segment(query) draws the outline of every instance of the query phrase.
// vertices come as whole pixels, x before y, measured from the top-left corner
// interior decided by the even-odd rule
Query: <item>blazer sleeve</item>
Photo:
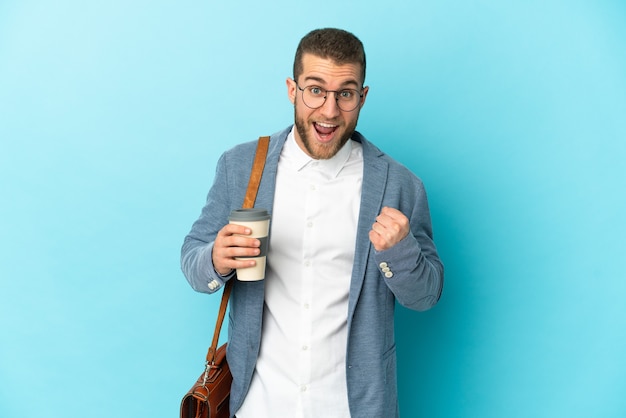
[[[392,182],[398,186],[387,191],[383,205],[396,207],[408,217],[410,222],[410,234],[392,248],[379,252],[374,250],[374,257],[382,277],[400,304],[408,308],[421,311],[429,309],[435,305],[440,298],[443,287],[443,266],[434,243],[429,207],[425,189],[421,181],[417,177],[410,175],[408,181],[405,177],[403,182]]]
[[[195,291],[206,293],[213,293],[220,289],[223,285],[234,273],[227,276],[221,276],[215,271],[212,260],[212,251],[215,239],[219,231],[228,221],[228,216],[231,210],[232,190],[231,184],[235,176],[228,171],[228,157],[225,153],[220,158],[217,164],[214,182],[210,189],[204,206],[199,217],[194,223],[190,231],[184,240],[181,251],[181,268],[188,282]]]

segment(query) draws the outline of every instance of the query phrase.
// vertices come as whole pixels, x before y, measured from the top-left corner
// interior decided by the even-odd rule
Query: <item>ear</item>
[[[296,95],[296,91],[297,87],[296,82],[292,79],[287,77],[286,81],[288,97],[292,104],[295,104]]]
[[[365,86],[363,89],[363,96],[361,99],[360,108],[362,108],[365,103],[366,98],[369,90],[369,86]]]

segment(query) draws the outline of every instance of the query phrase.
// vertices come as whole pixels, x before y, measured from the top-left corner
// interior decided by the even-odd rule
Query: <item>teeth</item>
[[[325,123],[317,122],[318,125],[322,127],[329,128],[333,128],[337,126],[338,125],[329,124]]]

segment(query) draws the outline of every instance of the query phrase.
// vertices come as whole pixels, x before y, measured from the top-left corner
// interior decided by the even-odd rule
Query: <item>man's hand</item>
[[[380,214],[377,216],[376,221],[373,225],[372,229],[369,233],[369,237],[376,251],[383,251],[389,249],[395,245],[408,235],[410,229],[409,220],[403,213],[396,209],[388,207],[383,207]]]
[[[251,235],[251,230],[241,225],[231,224],[226,224],[218,233],[213,247],[212,258],[214,267],[217,273],[223,276],[229,274],[233,269],[252,267],[256,265],[256,261],[250,259],[236,260],[235,257],[254,257],[259,255],[260,251],[260,241],[255,238],[249,238],[244,235]]]

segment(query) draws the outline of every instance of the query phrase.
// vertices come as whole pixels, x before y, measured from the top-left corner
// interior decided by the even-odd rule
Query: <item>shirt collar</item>
[[[318,171],[323,172],[332,179],[337,177],[350,158],[352,151],[352,140],[347,141],[345,145],[338,151],[336,155],[329,159],[322,159],[318,160],[314,159],[304,152],[296,142],[293,128],[289,134],[283,150],[282,156],[291,161],[292,167],[299,171],[308,168],[314,169]]]

